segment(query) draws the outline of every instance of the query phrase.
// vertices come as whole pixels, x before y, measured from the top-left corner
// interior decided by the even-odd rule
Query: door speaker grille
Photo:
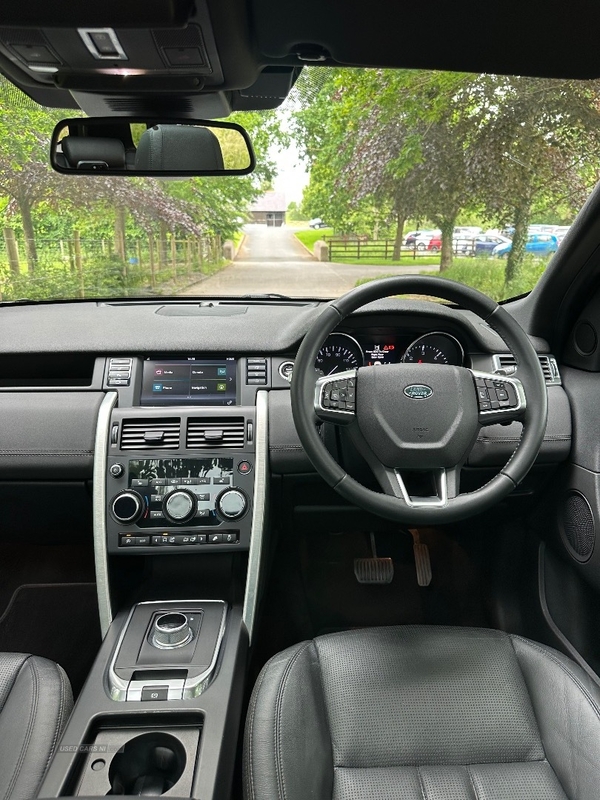
[[[561,528],[567,548],[573,557],[580,561],[586,561],[591,557],[595,543],[595,525],[592,510],[586,498],[580,493],[576,491],[571,491],[566,496],[562,505],[561,521]]]

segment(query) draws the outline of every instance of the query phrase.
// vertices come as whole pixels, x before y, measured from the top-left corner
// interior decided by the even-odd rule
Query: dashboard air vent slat
[[[538,356],[545,380],[547,385],[559,385],[562,383],[556,359],[550,355],[541,355]],[[494,371],[505,370],[509,375],[516,372],[516,362],[513,354],[498,354],[493,357]]]
[[[190,418],[188,422],[186,445],[188,449],[243,448],[245,443],[245,422],[243,417],[207,417],[205,418]]]
[[[122,424],[121,441],[121,450],[179,449],[181,422],[179,418],[162,418],[158,419],[125,419]]]

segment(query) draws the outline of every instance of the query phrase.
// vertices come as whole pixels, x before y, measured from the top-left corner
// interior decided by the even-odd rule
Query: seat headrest
[[[206,128],[182,125],[156,125],[144,132],[140,138],[136,155],[135,166],[136,170],[152,171],[156,170],[191,171],[217,171],[225,169],[220,143],[214,133]]]
[[[126,163],[125,149],[122,141],[110,138],[67,136],[61,140],[62,151],[70,168],[77,169],[82,162],[86,162],[86,167],[91,162],[104,163],[108,169],[125,169]]]

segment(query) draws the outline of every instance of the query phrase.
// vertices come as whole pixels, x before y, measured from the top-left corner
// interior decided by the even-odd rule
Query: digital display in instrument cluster
[[[384,365],[398,363],[402,358],[402,350],[393,339],[381,340],[381,341],[365,343],[364,348],[365,362],[365,366]]]

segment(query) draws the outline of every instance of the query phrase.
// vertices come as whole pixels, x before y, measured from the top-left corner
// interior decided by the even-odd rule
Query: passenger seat
[[[4,800],[29,800],[36,797],[42,780],[58,742],[61,732],[73,706],[73,699],[70,683],[63,669],[55,663],[42,657],[18,653],[0,653],[0,797]]]

